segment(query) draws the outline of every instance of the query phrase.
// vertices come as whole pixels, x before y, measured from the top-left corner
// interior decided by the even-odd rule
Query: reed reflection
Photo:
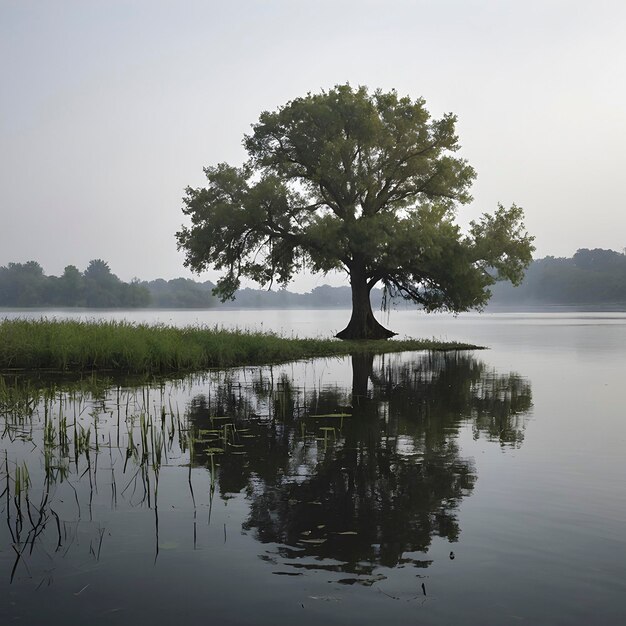
[[[191,523],[190,545],[195,548],[202,508],[208,506],[210,523],[214,495],[246,494],[249,503],[242,527],[276,553],[262,556],[289,564],[291,574],[310,567],[351,573],[344,581],[371,584],[375,567],[411,563],[421,568],[429,564],[426,552],[434,536],[454,541],[459,537],[458,503],[472,491],[477,475],[471,459],[461,456],[457,434],[464,427],[505,447],[522,445],[525,414],[531,405],[530,386],[518,376],[497,374],[469,354],[437,354],[427,355],[361,356],[330,362],[340,369],[349,364],[350,374],[331,384],[322,383],[318,373],[329,364],[323,361],[272,368],[249,368],[215,373],[196,379],[125,387],[94,379],[62,384],[0,380],[0,420],[4,460],[0,467],[2,525],[0,539],[13,550],[0,554],[0,567],[9,583],[31,581],[34,586],[51,584],[52,574],[86,558],[99,562],[114,535],[119,542],[128,532],[128,523],[140,528],[141,553],[150,553],[152,563],[158,558],[161,541],[158,524],[163,512],[169,527],[176,526],[176,541],[188,532],[179,512],[186,512]],[[193,468],[206,467],[208,472],[193,472]],[[123,513],[133,509],[138,514],[128,517]]]

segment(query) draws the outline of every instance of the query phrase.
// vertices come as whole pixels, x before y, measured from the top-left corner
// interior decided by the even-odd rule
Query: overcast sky
[[[527,229],[536,236],[536,256],[571,256],[579,247],[623,249],[626,245],[625,175],[626,119],[626,2],[594,0],[273,0],[171,1],[145,0],[0,0],[0,264],[38,260],[48,274],[60,275],[69,263],[84,269],[91,258],[104,258],[121,279],[189,276],[173,237],[185,219],[181,211],[184,188],[203,184],[202,166],[224,161],[239,164],[245,155],[240,141],[262,110],[272,110],[296,97],[347,82],[424,98],[434,117],[450,111],[456,113],[462,153],[477,170],[473,204],[459,209],[461,225],[502,203],[525,208]],[[336,280],[302,278],[294,285],[297,290]],[[216,279],[209,271],[201,279]]]

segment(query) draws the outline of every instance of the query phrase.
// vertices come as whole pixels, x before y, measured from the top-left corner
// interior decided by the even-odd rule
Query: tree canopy
[[[348,84],[293,100],[274,112],[263,112],[243,143],[250,158],[240,167],[223,163],[205,168],[208,186],[186,189],[183,212],[191,218],[191,226],[183,226],[177,234],[178,246],[186,252],[185,265],[199,272],[211,267],[224,271],[214,291],[223,300],[232,298],[243,276],[264,285],[287,284],[302,267],[314,272],[345,271],[351,281],[353,310],[350,322],[338,338],[386,338],[395,334],[378,324],[372,313],[369,295],[374,286],[381,283],[391,297],[400,296],[422,305],[427,311],[446,310],[457,312],[483,306],[490,296],[489,286],[501,278],[518,284],[532,255],[532,240],[522,224],[523,212],[518,206],[500,207],[494,213],[472,223],[466,234],[454,222],[456,206],[471,201],[469,190],[476,173],[465,160],[454,155],[459,146],[455,130],[456,117],[450,113],[437,120],[430,117],[423,100],[399,97],[395,91],[370,93],[366,87],[353,88]]]
[[[100,259],[93,259],[83,274],[73,265],[66,266],[61,277],[45,275],[42,267],[35,260],[24,263],[13,263],[0,267],[0,306],[19,307],[45,307],[49,306],[76,307],[142,307],[150,304],[150,291],[136,281],[125,283],[112,273],[107,263]]]
[[[497,285],[493,291],[493,304],[505,306],[539,306],[552,305],[604,307],[623,307],[626,302],[626,254],[611,250],[599,249],[580,249],[570,258],[547,257],[534,260],[529,267],[521,284],[516,289],[507,284]]]

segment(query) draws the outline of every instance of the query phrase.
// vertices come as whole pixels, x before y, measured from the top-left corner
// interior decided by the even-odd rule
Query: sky
[[[197,276],[185,268],[173,234],[187,221],[181,210],[185,187],[203,185],[203,167],[221,162],[240,164],[246,157],[241,141],[263,110],[273,110],[297,97],[348,82],[423,99],[434,118],[450,111],[457,115],[461,153],[478,172],[471,204],[459,208],[458,222],[463,226],[501,204],[523,206],[527,230],[536,237],[536,256],[570,256],[579,248],[626,248],[624,181],[626,123],[626,3],[621,0],[220,0],[187,1],[133,0],[0,0],[0,263],[38,261],[47,274],[60,275],[69,263],[83,270],[91,259],[102,257],[122,280],[185,277],[215,281],[219,274],[210,271]],[[300,276],[290,288],[302,292],[322,283],[345,284],[345,275],[325,277]]]

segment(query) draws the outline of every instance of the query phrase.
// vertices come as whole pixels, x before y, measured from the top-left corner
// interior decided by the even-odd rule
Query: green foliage
[[[163,308],[207,308],[215,305],[215,297],[211,294],[214,284],[207,281],[206,283],[198,283],[192,280],[183,278],[178,278],[167,281],[160,279],[142,283],[150,292],[152,306]]]
[[[147,288],[136,281],[125,283],[112,273],[107,263],[99,258],[90,262],[83,274],[73,265],[66,266],[62,277],[46,276],[38,263],[31,261],[24,264],[10,263],[5,267],[0,267],[0,306],[19,307],[67,306],[94,307],[146,307],[150,301],[150,294]]]
[[[536,260],[530,265],[521,284],[515,288],[505,284],[499,285],[494,289],[494,304],[504,305],[508,304],[515,305],[623,305],[626,301],[626,255],[611,250],[595,249],[579,249],[572,258],[562,258],[548,257]]]
[[[144,374],[202,370],[208,368],[279,362],[319,356],[334,356],[366,351],[376,353],[436,349],[465,349],[473,347],[462,344],[420,340],[385,342],[362,342],[357,345],[333,340],[313,339],[287,339],[276,335],[242,331],[228,331],[218,328],[194,327],[178,328],[167,326],[134,325],[124,322],[94,322],[31,320],[5,320],[0,323],[0,370],[15,369],[50,369],[64,371],[114,370],[123,372]]]
[[[208,186],[186,190],[184,213],[192,220],[177,233],[178,246],[186,252],[185,264],[198,272],[211,267],[224,271],[214,291],[222,300],[231,299],[243,276],[262,284],[287,284],[303,266],[314,272],[347,271],[354,294],[354,337],[376,336],[379,331],[371,321],[369,291],[381,282],[390,295],[405,297],[430,310],[444,309],[458,311],[482,306],[489,297],[488,287],[500,278],[518,282],[531,259],[532,241],[524,229],[520,207],[500,208],[492,215],[486,215],[465,234],[454,223],[454,208],[471,200],[468,190],[476,174],[466,161],[453,155],[460,148],[455,131],[456,117],[450,113],[437,120],[431,119],[422,99],[399,98],[395,91],[387,93],[342,85],[328,91],[296,99],[274,112],[263,112],[244,142],[250,159],[240,168],[223,163],[205,169]]]
[[[101,259],[95,259],[90,261],[88,266],[84,273],[85,278],[99,282],[105,282],[110,280],[114,280],[114,277],[107,262],[106,262]]]
[[[70,306],[79,306],[82,301],[84,288],[82,275],[78,269],[73,265],[69,265],[65,267],[64,272],[59,281],[59,300]]]
[[[39,264],[33,261],[22,264],[20,263],[10,263],[5,267],[0,267],[0,303],[9,303],[14,306],[32,306],[37,304],[41,299],[46,298],[46,284],[43,270]]]

